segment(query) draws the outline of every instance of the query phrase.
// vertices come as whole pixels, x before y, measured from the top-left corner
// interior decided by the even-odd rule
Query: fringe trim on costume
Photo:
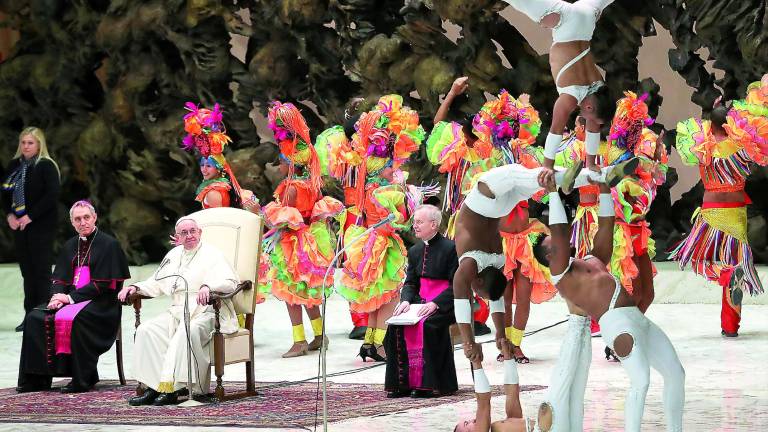
[[[598,219],[597,213],[598,207],[597,202],[592,205],[584,206],[580,204],[577,208],[574,220],[572,224],[570,244],[576,251],[575,258],[583,258],[589,254],[592,249],[594,237],[597,231],[598,227],[597,223]]]
[[[671,252],[670,259],[678,261],[681,269],[690,264],[693,271],[711,281],[718,282],[720,273],[725,270],[739,265],[744,269],[746,290],[752,295],[757,295],[764,291],[753,262],[752,252],[746,240],[746,206],[737,208],[721,208],[699,209],[694,213],[695,221],[688,237]]]

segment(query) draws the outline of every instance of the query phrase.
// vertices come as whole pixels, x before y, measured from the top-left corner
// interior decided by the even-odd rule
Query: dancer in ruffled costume
[[[325,130],[316,137],[315,145],[320,161],[321,169],[323,176],[329,176],[339,179],[344,179],[344,184],[341,185],[344,192],[344,204],[347,208],[348,215],[354,214],[354,217],[346,216],[344,225],[340,226],[338,248],[343,247],[343,235],[349,227],[357,222],[358,212],[354,204],[354,187],[351,183],[356,176],[352,173],[356,168],[349,165],[344,159],[345,152],[350,150],[349,140],[354,134],[354,125],[360,115],[351,116],[345,111],[345,126],[335,125]],[[368,326],[368,313],[352,311],[350,304],[350,317],[353,324],[353,328],[348,337],[357,340],[363,340]],[[342,255],[341,262],[346,258]],[[359,102],[357,98],[352,103]]]
[[[671,253],[671,258],[677,260],[682,268],[689,264],[696,273],[722,286],[721,333],[727,337],[736,337],[740,326],[743,291],[755,296],[763,292],[763,287],[754,266],[752,252],[747,240],[747,224],[746,205],[751,202],[743,189],[752,163],[756,163],[762,166],[768,165],[768,73],[760,81],[748,85],[746,99],[734,102],[730,110],[720,106],[713,109],[709,120],[691,119],[677,124],[677,148],[684,163],[698,166],[705,190],[702,206],[693,213],[693,226],[688,237]]]
[[[306,355],[308,351],[320,349],[322,344],[329,340],[323,336],[323,324],[319,308],[324,294],[330,294],[330,282],[323,288],[323,278],[335,252],[336,239],[327,219],[340,216],[344,210],[343,204],[334,198],[322,195],[322,184],[319,161],[315,149],[312,145],[306,120],[292,103],[274,102],[268,111],[269,126],[272,130],[280,150],[281,172],[287,176],[278,186],[274,193],[275,200],[263,208],[265,220],[270,229],[264,239],[265,251],[269,258],[269,267],[266,277],[266,282],[273,295],[286,303],[293,330],[293,346],[282,356],[286,358]],[[314,335],[312,342],[307,343],[304,332],[302,305],[307,312]]]
[[[656,194],[658,186],[665,182],[667,169],[667,154],[661,137],[646,127],[653,123],[653,119],[648,115],[648,107],[645,101],[647,95],[639,96],[631,92],[625,92],[625,97],[617,101],[617,109],[612,124],[605,157],[607,164],[614,165],[636,156],[640,162],[634,176],[625,178],[611,190],[616,210],[616,220],[614,232],[614,252],[608,269],[619,279],[626,290],[632,296],[641,312],[645,313],[654,298],[653,278],[657,270],[651,261],[656,254],[655,243],[651,236],[651,231],[645,217]]]
[[[351,142],[338,141],[335,148],[328,150],[335,155],[332,159],[345,162],[347,169],[335,163],[328,171],[351,188],[347,197],[353,208],[346,215],[357,220],[344,231],[344,244],[347,249],[342,269],[336,272],[335,283],[336,291],[349,301],[353,312],[369,312],[368,327],[360,352],[360,357],[383,361],[387,358],[383,345],[387,325],[385,321],[393,314],[405,276],[406,250],[398,231],[409,229],[412,212],[423,199],[420,189],[405,184],[405,174],[398,169],[420,145],[425,135],[415,111],[403,106],[402,96],[389,95],[381,98],[374,109],[361,115],[355,126],[356,130]],[[368,233],[369,228],[389,218],[392,218]]]

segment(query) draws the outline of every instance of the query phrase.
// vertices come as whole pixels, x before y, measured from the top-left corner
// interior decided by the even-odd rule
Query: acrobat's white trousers
[[[669,338],[658,326],[643,315],[637,307],[622,307],[609,310],[599,320],[602,337],[606,344],[613,349],[615,339],[622,334],[629,334],[633,340],[633,346],[628,356],[620,357],[622,366],[630,377],[630,388],[627,394],[625,404],[625,431],[631,432],[640,431],[646,396],[649,385],[650,367],[656,369],[662,376],[664,381],[663,398],[665,417],[667,425],[666,430],[672,432],[682,431],[682,416],[685,397],[685,371]]]
[[[550,379],[550,385],[545,402],[551,406],[552,414],[552,432],[575,432],[583,430],[584,405],[584,397],[592,355],[589,317],[573,314],[569,315],[566,333],[563,339],[558,359]]]

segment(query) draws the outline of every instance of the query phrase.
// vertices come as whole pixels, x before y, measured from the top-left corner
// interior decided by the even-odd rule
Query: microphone
[[[396,219],[396,215],[392,213],[390,213],[387,217],[381,220],[370,227],[369,229],[375,229],[382,226],[383,225],[392,222]]]

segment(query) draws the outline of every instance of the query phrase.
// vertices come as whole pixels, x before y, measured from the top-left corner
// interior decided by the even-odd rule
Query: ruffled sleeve
[[[337,179],[341,179],[345,174],[346,169],[348,165],[347,156],[352,150],[347,137],[346,137],[343,126],[337,125],[323,131],[316,139],[315,143],[315,147],[318,157],[322,174],[330,176]]]
[[[622,220],[627,223],[631,223],[644,217],[650,208],[654,188],[643,186],[638,180],[631,178],[624,178],[616,187],[611,190],[614,200],[614,204],[616,215]]]
[[[345,210],[345,206],[341,201],[329,196],[324,196],[314,204],[311,216],[311,221],[315,221],[340,216]]]
[[[761,86],[760,81],[752,84],[748,87],[748,93],[745,100],[734,102],[732,108],[728,114],[727,123],[724,127],[728,133],[730,138],[740,144],[750,159],[760,165],[768,165],[768,86]]]
[[[294,207],[280,205],[279,203],[273,201],[263,208],[263,212],[266,224],[272,229],[289,228],[295,230],[297,230],[305,226],[304,219],[298,209]]]
[[[709,165],[712,159],[714,149],[718,146],[715,138],[711,131],[710,121],[691,118],[677,124],[676,133],[676,148],[684,164],[696,166],[700,164]]]
[[[439,166],[439,172],[446,173],[455,169],[464,157],[466,153],[466,139],[460,124],[453,122],[439,122],[434,127],[426,143],[426,148],[428,160],[434,165]]]
[[[376,208],[378,213],[382,219],[392,214],[396,218],[388,224],[395,229],[404,230],[410,228],[410,216],[413,209],[409,209],[407,197],[401,185],[389,185],[376,188],[372,193],[371,197],[372,203]]]

